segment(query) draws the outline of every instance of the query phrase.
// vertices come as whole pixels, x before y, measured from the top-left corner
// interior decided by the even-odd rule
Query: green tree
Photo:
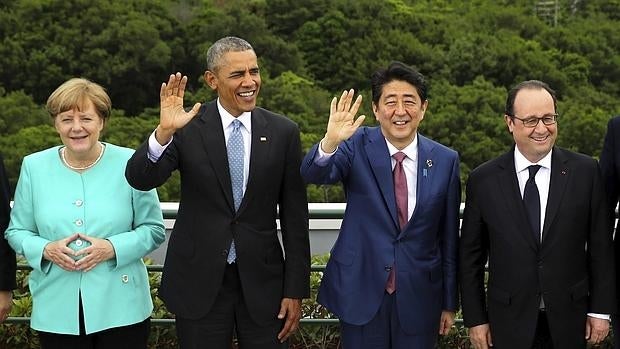
[[[26,127],[21,129],[16,133],[6,136],[0,137],[0,151],[3,155],[7,174],[12,191],[14,191],[19,174],[23,157],[32,153],[43,150],[62,143],[55,129],[49,124],[43,125]]]
[[[142,0],[120,1],[87,0],[65,1],[18,1],[5,3],[0,10],[0,21],[7,24],[0,26],[2,41],[0,48],[0,78],[5,88],[12,90],[25,89],[37,103],[42,103],[55,88],[70,77],[81,76],[91,79],[105,86],[117,107],[134,113],[157,100],[157,96],[146,92],[158,85],[169,70],[172,50],[177,58],[183,50],[174,37],[180,29],[163,5],[163,1],[146,1]]]
[[[26,94],[22,90],[6,93],[0,86],[0,134],[5,135],[13,134],[26,127],[39,125],[45,123],[51,123],[50,118],[46,111],[39,105],[34,102],[31,96]]]

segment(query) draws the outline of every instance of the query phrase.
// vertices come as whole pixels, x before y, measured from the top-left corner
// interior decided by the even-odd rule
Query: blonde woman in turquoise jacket
[[[111,110],[110,100],[103,87],[84,79],[71,79],[59,87],[48,99],[47,106],[63,144],[24,157],[16,190],[10,224],[5,236],[12,248],[24,257],[33,269],[28,280],[33,300],[31,327],[38,332],[42,349],[67,348],[89,349],[118,348],[138,349],[147,347],[150,324],[149,319],[153,308],[147,273],[142,257],[155,249],[165,240],[165,229],[156,191],[141,191],[131,188],[124,178],[124,167],[134,150],[100,142],[99,137]]]

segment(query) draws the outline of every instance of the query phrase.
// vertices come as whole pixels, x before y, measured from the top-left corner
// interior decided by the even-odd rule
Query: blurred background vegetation
[[[439,0],[177,0],[14,0],[0,3],[0,153],[4,156],[12,188],[16,183],[22,158],[27,154],[61,143],[43,106],[50,93],[65,80],[78,75],[102,84],[112,97],[114,111],[103,140],[134,148],[147,138],[158,122],[158,88],[171,72],[181,71],[189,77],[186,106],[215,98],[203,82],[206,49],[220,37],[232,35],[248,39],[258,53],[263,82],[258,105],[288,116],[300,125],[304,151],[323,136],[331,98],[352,87],[365,96],[362,113],[370,116],[364,124],[374,125],[370,104],[370,73],[396,59],[417,67],[430,82],[430,106],[419,132],[459,151],[463,180],[473,168],[507,150],[513,142],[501,118],[507,89],[525,79],[546,80],[559,94],[559,145],[596,157],[600,153],[607,120],[620,112],[620,0],[567,0],[545,1],[521,0],[483,0],[461,1]],[[310,202],[345,201],[340,187],[308,187]],[[179,200],[178,175],[159,189],[161,201]]]
[[[114,111],[102,140],[134,148],[146,139],[158,122],[158,88],[170,73],[180,71],[190,77],[185,105],[208,101],[215,97],[203,82],[206,49],[218,38],[230,35],[246,38],[258,53],[263,83],[258,105],[288,116],[300,125],[304,151],[323,137],[331,98],[352,87],[365,96],[362,112],[368,116],[365,125],[375,125],[370,108],[370,74],[395,59],[417,67],[430,82],[430,106],[419,132],[459,151],[461,158],[461,176],[464,180],[473,168],[507,150],[513,144],[502,117],[507,89],[525,79],[545,80],[559,93],[559,145],[598,158],[608,118],[620,114],[620,0],[483,0],[461,1],[439,0],[12,0],[0,0],[0,148],[14,189],[23,156],[61,143],[43,106],[50,93],[66,79],[81,76],[102,84],[112,97]],[[338,342],[337,327],[304,326],[293,341],[296,348],[335,348]],[[23,326],[0,326],[0,337],[10,342],[0,342],[0,348],[36,347],[36,338]],[[308,186],[310,202],[344,202],[340,186]],[[25,288],[26,272],[20,272],[20,287],[12,316],[28,316],[32,304]],[[172,326],[153,329],[153,348],[169,348],[175,344]],[[441,340],[440,348],[468,348],[465,329],[460,327],[450,336]],[[158,190],[162,201],[179,201],[179,179],[176,175]],[[313,299],[304,304],[304,317],[330,317]],[[170,317],[157,297],[154,317]],[[312,273],[313,296],[320,280],[320,273]],[[155,296],[160,277],[154,273],[151,282]],[[313,262],[324,265],[327,256],[317,256]],[[610,338],[600,347],[611,348]]]

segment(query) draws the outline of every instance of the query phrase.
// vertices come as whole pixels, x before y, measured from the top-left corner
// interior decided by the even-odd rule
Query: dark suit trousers
[[[226,267],[221,288],[213,306],[205,317],[198,319],[187,319],[176,317],[176,328],[180,349],[231,349],[234,329],[240,349],[279,349],[288,348],[288,342],[280,343],[277,336],[284,324],[283,320],[278,319],[275,313],[272,321],[268,323],[258,324],[253,321],[245,304],[236,263],[232,263]]]
[[[540,311],[538,317],[536,330],[532,347],[532,349],[554,349],[553,342],[551,336],[548,322],[546,314],[544,311]]]
[[[360,326],[345,323],[341,321],[341,336],[343,349],[434,349],[438,337],[438,333],[431,333],[420,335],[411,335],[404,332],[400,324],[396,302],[398,288],[395,293],[391,295],[385,292],[381,305],[377,313],[369,323]]]

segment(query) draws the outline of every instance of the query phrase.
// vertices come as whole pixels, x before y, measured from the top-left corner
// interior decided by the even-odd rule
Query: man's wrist
[[[330,154],[336,151],[339,143],[335,141],[330,139],[326,136],[320,141],[320,146],[322,151],[328,154]]]
[[[173,136],[174,132],[175,131],[165,130],[159,124],[155,130],[155,137],[159,144],[163,146],[164,145],[168,144]]]

